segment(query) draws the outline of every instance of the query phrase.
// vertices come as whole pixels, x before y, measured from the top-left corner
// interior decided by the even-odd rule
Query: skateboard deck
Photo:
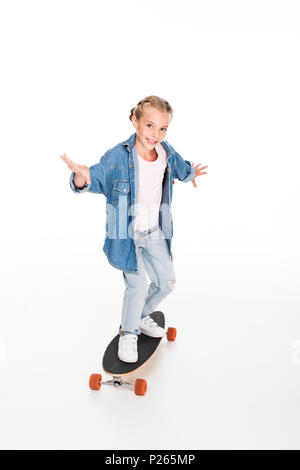
[[[124,386],[127,388],[133,388],[136,395],[145,395],[147,387],[147,382],[143,379],[136,379],[135,384],[134,385],[125,381],[124,377],[129,375],[136,371],[149,361],[156,351],[160,343],[164,337],[158,338],[151,337],[141,333],[138,338],[137,344],[138,352],[138,361],[134,363],[128,363],[120,360],[118,356],[118,352],[119,334],[117,334],[109,344],[106,349],[103,357],[102,366],[105,373],[113,377],[113,380],[103,381],[101,374],[92,374],[90,377],[89,385],[92,390],[100,390],[101,385],[110,385],[115,387]],[[155,311],[150,315],[157,324],[163,328],[165,328],[165,318],[163,312],[159,311]],[[169,328],[166,334],[168,341],[174,341],[177,333],[175,328]]]

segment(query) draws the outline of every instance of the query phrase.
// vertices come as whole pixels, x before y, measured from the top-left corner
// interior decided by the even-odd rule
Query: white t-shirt
[[[136,207],[135,230],[143,231],[151,228],[158,224],[159,210],[162,194],[162,183],[166,166],[167,166],[167,157],[166,152],[162,145],[159,143],[154,147],[158,155],[157,160],[150,162],[145,160],[138,155],[139,171],[139,181],[138,198]]]

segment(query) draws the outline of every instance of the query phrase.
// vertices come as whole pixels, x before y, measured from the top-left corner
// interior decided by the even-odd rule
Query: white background
[[[299,3],[295,1],[173,1],[165,0],[89,1],[14,1],[0,3],[1,85],[1,186],[0,444],[1,448],[38,449],[131,449],[300,448],[299,376],[300,372],[299,267],[299,150],[300,68]],[[59,156],[65,151],[72,160],[89,166],[98,162],[103,153],[135,132],[127,116],[139,100],[152,93],[168,100],[176,112],[166,138],[185,159],[208,166],[208,174],[197,178],[197,187],[175,181],[172,210],[174,223],[173,253],[177,283],[174,292],[158,307],[166,313],[168,324],[179,329],[176,343],[162,343],[158,356],[138,375],[148,380],[148,393],[142,398],[127,390],[105,388],[93,393],[88,386],[89,373],[100,372],[103,351],[119,326],[124,288],[122,272],[110,266],[102,250],[105,232],[105,198],[101,195],[72,193],[68,183],[70,172]]]

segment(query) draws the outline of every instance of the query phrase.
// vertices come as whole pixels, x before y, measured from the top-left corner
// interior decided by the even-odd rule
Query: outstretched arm
[[[195,168],[193,168],[190,161],[186,160],[184,160],[178,152],[177,152],[171,147],[174,151],[174,156],[172,172],[173,178],[180,180],[182,182],[186,183],[190,181],[194,178],[195,174]]]
[[[67,164],[68,168],[74,173],[74,177],[73,180],[74,184],[77,189],[83,189],[85,185],[87,185],[91,183],[91,181],[90,172],[88,167],[84,165],[77,164],[74,162],[64,153],[61,157],[63,161]]]
[[[104,156],[101,157],[99,163],[95,164],[90,167],[83,165],[79,165],[74,162],[65,154],[61,155],[61,157],[65,162],[69,168],[72,172],[70,178],[70,187],[74,192],[79,193],[88,191],[94,193],[107,195],[108,189],[110,170],[109,166]]]
[[[209,167],[207,165],[199,168],[198,167],[202,164],[200,163],[195,166],[193,162],[192,165],[195,169],[195,175],[192,181],[193,184],[195,188],[197,187],[196,180],[195,182],[196,177],[200,176],[201,175],[207,174],[207,172],[202,171],[207,168]]]
[[[175,156],[174,163],[173,176],[181,181],[185,183],[192,181],[195,188],[197,187],[195,180],[198,176],[208,173],[203,171],[209,166],[203,166],[205,167],[198,168],[201,164],[201,163],[194,166],[194,164],[187,160],[184,160],[178,152],[174,151]]]

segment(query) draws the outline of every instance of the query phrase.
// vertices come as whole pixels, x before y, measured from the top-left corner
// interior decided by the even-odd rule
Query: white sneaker
[[[165,334],[165,330],[162,328],[148,315],[147,317],[141,319],[140,325],[140,329],[142,333],[148,336],[155,337],[163,337]]]
[[[133,363],[138,361],[137,342],[138,338],[136,334],[125,334],[127,335],[120,336],[118,346],[118,356],[121,361],[126,362]]]

